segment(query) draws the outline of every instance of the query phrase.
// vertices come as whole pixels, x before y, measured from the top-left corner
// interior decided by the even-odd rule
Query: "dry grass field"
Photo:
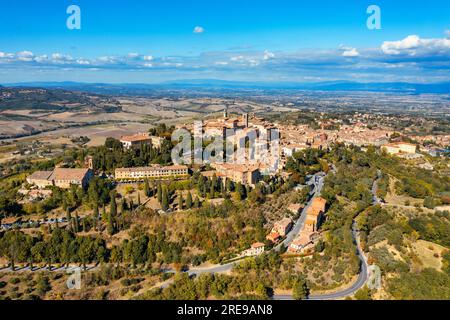
[[[421,262],[421,266],[423,269],[428,268],[432,268],[441,271],[442,265],[442,253],[447,249],[444,247],[429,241],[421,240],[417,240],[413,245],[413,250],[417,255]]]

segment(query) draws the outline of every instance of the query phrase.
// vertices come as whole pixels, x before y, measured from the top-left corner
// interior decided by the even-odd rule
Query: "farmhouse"
[[[148,145],[152,145],[155,148],[160,148],[162,144],[163,138],[154,136],[151,136],[147,133],[139,133],[134,135],[128,136],[122,136],[120,140],[120,141],[124,147],[124,148],[129,149],[135,146],[138,146],[144,144]]]
[[[85,168],[81,169],[63,168],[56,168],[52,171],[38,171],[27,177],[27,182],[40,188],[44,188],[48,186],[55,186],[60,188],[67,189],[73,185],[77,185],[83,187],[81,188],[86,188],[90,180],[93,176],[92,170]]]
[[[257,242],[257,243],[252,244],[250,248],[244,251],[244,255],[247,256],[253,256],[262,254],[264,251],[265,247],[264,243]]]

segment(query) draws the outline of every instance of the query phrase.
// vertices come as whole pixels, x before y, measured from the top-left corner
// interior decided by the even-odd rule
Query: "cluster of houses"
[[[326,208],[326,199],[319,197],[313,199],[310,207],[306,210],[306,217],[305,224],[303,229],[290,245],[287,252],[294,253],[302,253],[307,249],[311,247],[318,238],[318,234],[317,232],[324,215]]]
[[[311,206],[307,209],[305,223],[303,228],[297,236],[288,247],[288,253],[303,253],[312,247],[319,238],[318,228],[323,219],[323,216],[326,210],[326,199],[319,197],[317,197],[312,200]],[[275,244],[283,238],[291,231],[293,224],[292,220],[287,217],[286,217],[276,222],[268,235],[265,239]],[[254,256],[264,253],[265,244],[258,242],[251,245],[251,247],[243,252],[241,256]],[[295,204],[291,208],[299,212],[303,206]]]

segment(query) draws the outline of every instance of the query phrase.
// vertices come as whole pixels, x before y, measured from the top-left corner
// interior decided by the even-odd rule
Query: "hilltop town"
[[[428,281],[448,281],[450,220],[449,142],[448,126],[439,127],[434,117],[418,119],[412,115],[396,116],[357,111],[347,114],[295,110],[292,105],[282,112],[263,112],[264,104],[247,111],[217,104],[210,113],[202,117],[185,113],[180,119],[139,126],[133,131],[119,127],[104,130],[102,139],[98,139],[100,131],[54,132],[35,137],[4,141],[2,147],[0,207],[0,259],[1,297],[16,299],[52,299],[60,296],[66,299],[172,299],[243,298],[304,299],[309,297],[345,299],[424,298],[407,292],[414,282],[426,282],[441,294],[448,295],[448,288]],[[81,290],[68,290],[64,282],[68,272],[81,269],[85,285]],[[172,151],[181,140],[172,138],[177,130],[191,134],[193,140],[188,140],[188,149],[178,153],[181,160],[174,159]],[[369,278],[374,276],[375,267],[380,268],[383,275],[379,288],[368,287]],[[201,281],[205,283],[204,289],[192,289]],[[215,289],[218,283],[223,283],[222,290]],[[213,148],[226,146],[220,152]]]

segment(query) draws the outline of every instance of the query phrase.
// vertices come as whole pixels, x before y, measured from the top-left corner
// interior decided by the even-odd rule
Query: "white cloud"
[[[34,61],[35,61],[39,63],[43,63],[48,61],[48,56],[46,55],[41,55],[36,57],[35,57]]]
[[[73,62],[75,60],[69,55],[67,55],[59,53],[53,53],[51,56],[51,62],[58,64],[64,64]]]
[[[32,61],[34,57],[34,54],[30,51],[22,51],[17,53],[17,60],[22,61],[29,62],[27,61]]]
[[[148,68],[152,68],[153,66],[153,64],[151,63],[146,63],[145,62],[144,67]]]
[[[359,56],[359,53],[356,48],[346,46],[342,45],[340,45],[340,49],[342,52],[342,56],[345,57],[355,57]]]
[[[275,54],[271,52],[270,53],[267,49],[266,51],[265,49],[263,59],[265,60],[269,60],[274,58],[275,56]]]
[[[153,56],[149,55],[143,57],[145,61],[150,61],[154,60]]]
[[[444,33],[446,34],[446,38],[449,39],[450,39],[450,30],[448,30]]]
[[[215,62],[215,65],[218,65],[223,66],[228,65],[228,62],[222,61],[219,61]]]
[[[77,59],[76,62],[80,65],[89,65],[91,64],[89,60],[83,59]]]
[[[194,33],[198,34],[203,33],[205,32],[204,28],[200,26],[196,26],[193,31]]]
[[[112,56],[102,56],[98,58],[98,61],[102,63],[109,64],[115,64],[116,62],[116,58]]]
[[[230,60],[235,62],[237,61],[241,61],[245,59],[244,56],[240,55],[241,56],[234,56],[230,58]]]
[[[450,54],[450,39],[438,38],[423,39],[416,35],[410,35],[403,39],[398,41],[386,41],[382,43],[381,49],[384,54],[391,55],[401,55],[418,56],[430,54]]]

